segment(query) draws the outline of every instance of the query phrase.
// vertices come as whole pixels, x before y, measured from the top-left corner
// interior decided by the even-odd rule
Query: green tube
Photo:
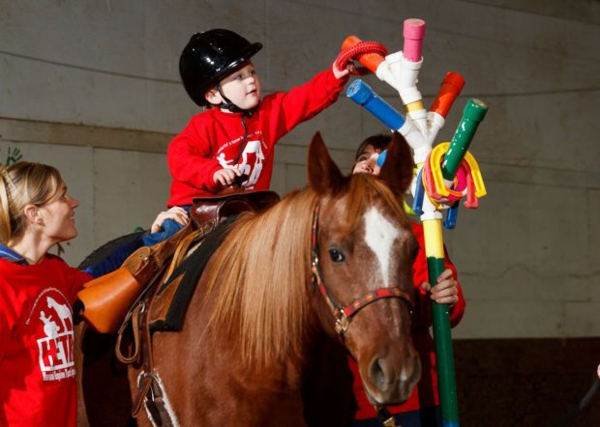
[[[442,170],[442,175],[445,180],[452,181],[467,151],[479,124],[485,116],[488,109],[487,105],[480,100],[470,98],[464,110],[462,118],[452,139],[448,150],[444,157],[441,168]]]
[[[438,378],[438,385],[442,415],[443,426],[459,426],[459,421],[458,401],[457,396],[451,331],[451,327],[449,317],[449,306],[446,304],[439,304],[433,301],[431,304],[434,337]],[[428,273],[430,283],[436,283],[437,279],[445,269],[444,260],[432,257],[427,257]]]

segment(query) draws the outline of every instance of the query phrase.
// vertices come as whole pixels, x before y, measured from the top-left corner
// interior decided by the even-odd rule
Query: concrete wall
[[[600,252],[600,226],[597,221],[600,206],[599,123],[594,112],[600,98],[600,2],[591,0],[352,1],[344,0],[264,1],[115,1],[107,0],[19,1],[0,0],[0,163],[19,158],[53,164],[62,171],[73,194],[83,202],[76,216],[81,235],[66,248],[66,259],[75,264],[100,243],[149,224],[168,198],[169,177],[164,154],[169,140],[197,110],[180,85],[177,66],[180,51],[194,32],[217,27],[230,28],[265,46],[255,59],[266,92],[283,90],[300,83],[333,62],[343,39],[350,34],[384,43],[390,51],[401,50],[403,19],[418,17],[428,22],[419,87],[429,105],[446,70],[460,72],[468,82],[437,140],[450,140],[468,97],[478,97],[491,107],[470,148],[481,166],[489,195],[475,212],[461,211],[457,229],[446,234],[448,247],[458,269],[468,304],[467,314],[455,333],[457,338],[592,337],[600,335],[600,270],[596,261]],[[338,162],[348,171],[356,144],[371,133],[384,131],[383,125],[344,97],[336,105],[283,138],[277,152],[273,188],[281,193],[305,184],[306,147],[314,131],[320,130]],[[392,89],[370,76],[365,80],[394,106],[402,108]]]

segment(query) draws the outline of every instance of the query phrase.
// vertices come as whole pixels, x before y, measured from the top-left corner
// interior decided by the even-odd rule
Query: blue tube
[[[386,159],[387,155],[387,150],[383,150],[379,155],[377,159],[377,166],[382,167]]]
[[[370,86],[358,78],[353,83],[349,85],[346,91],[346,95],[355,102],[368,110],[372,114],[386,125],[392,130],[398,130],[405,124],[405,118],[389,104],[375,93],[373,91]]]

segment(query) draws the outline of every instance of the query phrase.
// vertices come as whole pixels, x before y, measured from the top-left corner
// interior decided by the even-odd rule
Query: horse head
[[[414,302],[414,291],[412,267],[418,246],[409,221],[402,207],[404,195],[413,178],[413,162],[409,146],[403,138],[395,134],[379,177],[367,174],[356,174],[346,178],[331,159],[320,134],[316,134],[310,146],[308,172],[309,187],[319,196],[313,228],[313,269],[315,281],[321,292],[314,298],[319,317],[325,328],[338,333],[352,357],[356,359],[367,394],[375,405],[399,403],[407,399],[420,377],[421,368],[418,356],[410,338],[412,309]]]

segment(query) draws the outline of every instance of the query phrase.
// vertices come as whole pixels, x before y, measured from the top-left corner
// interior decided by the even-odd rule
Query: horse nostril
[[[379,388],[380,391],[386,391],[388,387],[389,383],[386,377],[385,368],[385,363],[382,359],[378,358],[371,363],[369,371],[371,379],[375,385]]]

